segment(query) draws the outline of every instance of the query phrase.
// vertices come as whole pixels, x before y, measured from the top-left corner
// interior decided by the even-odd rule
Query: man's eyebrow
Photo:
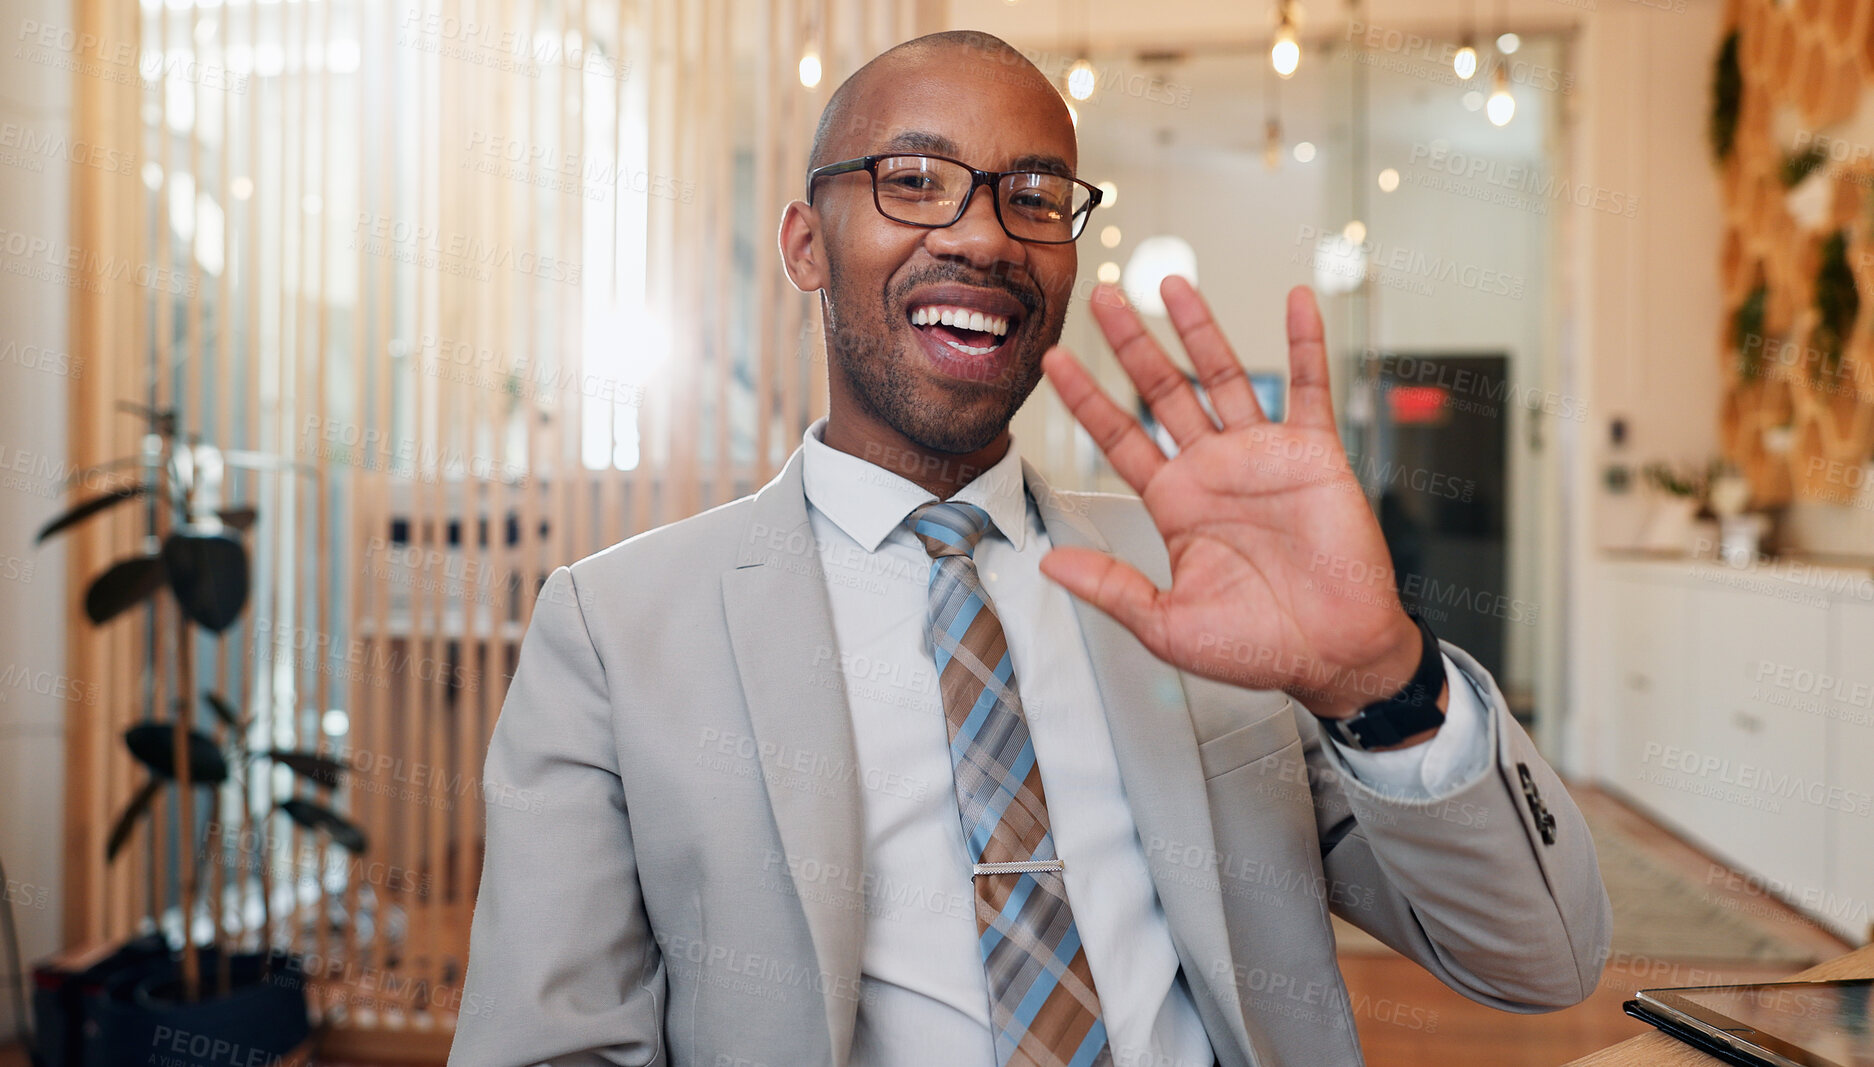
[[[1021,171],[1040,171],[1068,177],[1074,177],[1074,169],[1062,157],[1046,154],[1030,154],[1019,157],[1011,162],[1007,169]]]
[[[916,151],[955,156],[958,151],[957,145],[947,137],[933,132],[912,130],[899,133],[880,146],[879,152],[900,151]]]
[[[931,153],[960,158],[960,150],[956,143],[944,135],[927,131],[911,130],[898,133],[878,148],[874,154],[898,151]],[[1050,154],[1027,154],[1012,160],[1006,169],[1013,171],[1040,171],[1072,177],[1075,170],[1061,157]]]

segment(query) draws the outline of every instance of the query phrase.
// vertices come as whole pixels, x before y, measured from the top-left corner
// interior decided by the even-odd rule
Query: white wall
[[[22,275],[44,260],[18,252],[20,235],[66,243],[68,236],[68,154],[72,94],[69,76],[51,66],[17,60],[10,41],[7,60],[0,63],[0,232],[0,393],[0,583],[0,862],[4,862],[25,965],[59,948],[64,770],[63,730],[66,716],[87,713],[58,696],[65,667],[64,629],[69,611],[62,547],[34,548],[34,532],[60,509],[65,498],[42,473],[65,460],[68,379],[49,367],[66,366],[68,293],[61,283]],[[1,26],[10,40],[26,21],[70,27],[70,0],[18,0]],[[11,991],[0,987],[0,1043],[18,1033]],[[11,980],[0,962],[0,984]]]
[[[1359,299],[1321,292],[1338,387],[1361,351],[1413,353],[1504,353],[1513,397],[1547,396],[1557,361],[1551,320],[1554,231],[1574,206],[1560,196],[1534,193],[1532,176],[1555,180],[1558,116],[1567,96],[1520,85],[1517,119],[1501,130],[1459,102],[1466,87],[1426,77],[1449,71],[1409,55],[1399,64],[1351,63],[1344,45],[1280,89],[1284,145],[1278,169],[1267,169],[1260,144],[1266,85],[1258,49],[1201,52],[1162,68],[1169,82],[1190,88],[1190,107],[1104,94],[1082,106],[1080,170],[1085,176],[1118,183],[1120,203],[1096,210],[1092,236],[1081,241],[1083,280],[1103,261],[1125,264],[1143,236],[1173,232],[1193,244],[1203,288],[1222,328],[1250,369],[1286,374],[1283,293],[1296,284],[1315,284],[1316,236],[1339,233],[1350,218],[1362,219],[1374,275]],[[1552,562],[1559,519],[1553,508],[1553,427],[1509,399],[1501,405],[1506,452],[1506,573],[1481,594],[1501,594],[1522,605],[1503,628],[1505,661],[1497,679],[1508,689],[1534,686],[1540,644],[1558,625],[1540,610],[1555,601],[1544,582],[1544,556]],[[1559,36],[1528,39],[1515,55],[1519,69],[1553,71],[1561,64]],[[1112,368],[1103,344],[1077,303],[1065,336],[1070,346]],[[1350,77],[1364,76],[1369,113],[1363,122],[1352,118]],[[1100,69],[1141,70],[1129,54],[1097,55]],[[1150,321],[1175,357],[1181,350],[1163,319]],[[1110,252],[1097,239],[1109,223],[1124,235]],[[1397,188],[1384,192],[1374,178],[1385,167],[1399,175]],[[1299,162],[1292,149],[1303,141],[1313,147],[1311,159]],[[1174,135],[1166,148],[1156,147],[1160,130]]]
[[[1585,89],[1574,137],[1577,171],[1589,182],[1640,197],[1639,215],[1631,223],[1596,213],[1588,217],[1567,264],[1571,273],[1573,386],[1590,404],[1591,415],[1570,447],[1568,574],[1572,610],[1566,680],[1573,710],[1560,741],[1564,759],[1577,774],[1605,773],[1609,765],[1594,750],[1613,735],[1605,687],[1613,683],[1610,667],[1599,659],[1612,618],[1603,546],[1626,544],[1636,525],[1635,493],[1617,497],[1601,487],[1602,468],[1609,457],[1608,420],[1623,416],[1629,425],[1629,457],[1702,461],[1717,453],[1721,368],[1716,347],[1723,315],[1717,275],[1722,220],[1718,184],[1705,134],[1721,15],[1719,4],[1693,1],[1680,13],[1628,3],[1607,5],[1585,25],[1576,59]]]

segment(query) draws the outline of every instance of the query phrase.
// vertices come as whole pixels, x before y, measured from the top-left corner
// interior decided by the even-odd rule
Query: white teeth
[[[994,346],[988,347],[979,347],[964,345],[955,341],[946,339],[946,343],[961,352],[974,356],[979,356],[989,354],[995,350]]]
[[[914,309],[911,314],[911,324],[919,326],[940,324],[989,333],[998,337],[1006,336],[1010,328],[1010,321],[1005,317],[964,308],[937,306],[927,306]]]

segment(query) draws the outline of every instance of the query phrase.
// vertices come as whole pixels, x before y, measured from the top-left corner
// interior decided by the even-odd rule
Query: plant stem
[[[185,857],[193,855],[194,839],[194,809],[190,762],[194,701],[189,698],[194,692],[194,668],[191,623],[177,602],[177,640],[176,682],[184,697],[177,710],[174,726],[175,745],[174,770],[178,793],[179,832],[183,846],[179,854]],[[192,930],[197,890],[197,868],[193,862],[184,862],[181,874],[181,897],[183,944],[183,981],[185,1002],[193,1002],[200,998],[200,961]]]
[[[160,674],[161,597],[153,597],[145,605],[143,615],[145,666],[140,688],[143,700],[143,722],[153,722],[158,718]],[[160,932],[162,910],[166,905],[167,886],[161,883],[159,874],[158,827],[164,809],[159,798],[152,806],[144,831],[147,854],[147,914],[151,930]],[[141,453],[145,479],[157,488],[145,496],[145,548],[158,541],[162,535],[165,512],[161,502],[166,492],[167,466],[160,454],[145,448]],[[147,433],[152,436],[156,431],[155,417],[152,413]]]
[[[260,949],[262,960],[263,975],[270,973],[272,958],[271,887],[271,857],[269,825],[272,812],[270,805],[266,810],[266,814],[256,819],[248,807],[252,798],[244,790],[243,804],[245,812],[255,830],[256,841],[261,853],[259,872],[261,887],[261,907],[262,919],[260,937]],[[270,778],[265,781],[269,806],[271,803],[272,787]]]
[[[232,992],[231,961],[235,946],[230,944],[225,932],[226,882],[225,832],[222,818],[223,802],[223,786],[217,785],[213,791],[213,835],[215,843],[214,853],[217,874],[211,892],[214,903],[212,910],[214,918],[214,943],[217,954],[217,971],[216,982],[211,988],[224,995]]]

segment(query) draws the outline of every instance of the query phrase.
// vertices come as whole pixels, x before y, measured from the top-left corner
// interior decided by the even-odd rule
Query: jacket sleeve
[[[644,908],[625,797],[618,772],[605,671],[591,641],[572,571],[562,566],[543,584],[487,754],[483,784],[486,819],[486,851],[473,920],[462,1007],[448,1067],[660,1065],[666,1062],[662,1030],[666,992],[665,969]]]
[[[1443,650],[1472,679],[1485,705],[1493,765],[1454,791],[1436,798],[1402,798],[1377,792],[1358,778],[1307,712],[1298,710],[1326,876],[1331,883],[1377,887],[1371,894],[1342,897],[1334,912],[1420,964],[1453,989],[1474,1000],[1509,1011],[1534,1012],[1565,1008],[1589,997],[1599,980],[1611,943],[1612,913],[1586,824],[1560,780],[1511,716],[1494,679],[1466,653],[1447,643]]]

